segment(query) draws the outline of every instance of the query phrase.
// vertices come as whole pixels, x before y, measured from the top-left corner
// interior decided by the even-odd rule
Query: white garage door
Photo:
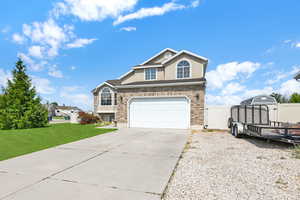
[[[190,119],[189,108],[189,103],[187,99],[183,97],[175,97],[173,98],[135,98],[131,100],[129,107],[129,126],[132,127],[157,128],[173,128],[184,129],[189,128],[190,122],[189,117]]]

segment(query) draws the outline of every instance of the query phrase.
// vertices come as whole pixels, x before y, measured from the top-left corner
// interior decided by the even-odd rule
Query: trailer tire
[[[232,124],[233,120],[231,117],[228,119],[228,128],[232,128]]]
[[[232,129],[233,131],[232,132],[234,137],[239,138],[241,138],[241,136],[238,131],[238,127],[236,124],[235,127],[234,125]]]
[[[230,128],[230,132],[232,136],[234,136],[234,132],[235,126],[233,124]]]

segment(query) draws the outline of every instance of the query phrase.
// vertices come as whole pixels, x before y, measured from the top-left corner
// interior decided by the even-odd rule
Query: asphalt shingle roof
[[[176,83],[191,82],[206,81],[206,79],[204,78],[195,78],[193,79],[184,79],[168,80],[159,80],[147,81],[131,82],[133,83],[123,84],[124,85],[139,85],[156,84],[172,83]]]

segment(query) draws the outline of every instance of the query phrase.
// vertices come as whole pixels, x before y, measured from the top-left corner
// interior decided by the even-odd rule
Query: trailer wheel
[[[228,120],[228,128],[232,128],[232,124],[233,120],[234,119],[230,118]]]
[[[235,126],[232,125],[230,128],[230,132],[232,136],[233,135],[234,137],[234,132]]]
[[[233,132],[232,130],[233,134],[233,136],[237,138],[240,138],[241,136],[238,131],[238,126],[236,125],[232,127]]]

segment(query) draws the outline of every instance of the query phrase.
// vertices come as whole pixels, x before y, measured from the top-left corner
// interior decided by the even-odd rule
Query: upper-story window
[[[156,68],[148,68],[146,69],[145,70],[145,80],[156,80]]]
[[[188,61],[184,60],[182,61],[180,61],[177,65],[177,78],[189,78],[190,76],[190,65]]]
[[[111,90],[108,88],[106,87],[102,89],[101,94],[101,105],[112,105],[112,97]]]

